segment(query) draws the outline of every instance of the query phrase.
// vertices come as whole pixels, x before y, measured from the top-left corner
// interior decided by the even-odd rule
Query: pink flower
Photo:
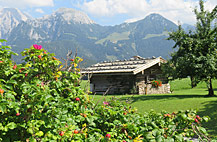
[[[42,49],[42,46],[41,45],[33,44],[33,47],[38,50]]]
[[[41,86],[43,87],[44,86],[44,82],[41,82]]]
[[[109,102],[103,102],[104,105],[109,105]]]

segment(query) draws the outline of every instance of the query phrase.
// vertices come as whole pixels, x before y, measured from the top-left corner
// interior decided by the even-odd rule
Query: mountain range
[[[19,53],[33,44],[39,44],[49,51],[55,53],[58,58],[64,58],[69,50],[71,50],[84,59],[84,66],[88,66],[91,64],[105,60],[120,60],[127,59],[135,55],[138,55],[144,57],[160,56],[167,58],[172,51],[173,41],[165,40],[168,36],[168,32],[177,30],[177,25],[169,20],[160,15],[155,13],[149,15],[143,19],[132,23],[123,23],[119,25],[111,26],[102,26],[96,23],[92,20],[83,12],[69,8],[61,8],[49,15],[39,18],[33,18],[17,9],[11,8],[5,8],[0,11],[0,37],[8,40],[7,45],[11,46],[13,51]],[[16,62],[20,62],[21,57],[15,57]]]

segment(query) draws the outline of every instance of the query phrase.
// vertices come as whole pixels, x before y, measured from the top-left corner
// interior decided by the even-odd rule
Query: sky
[[[88,16],[98,24],[103,25],[115,25],[120,24],[124,22],[133,22],[142,19],[146,16],[152,13],[157,13],[172,21],[177,24],[179,21],[181,24],[185,23],[189,24],[194,25],[196,20],[193,11],[194,7],[199,7],[199,0],[0,0],[0,8],[8,7],[13,8],[17,8],[35,18],[44,16],[45,15],[50,14],[58,9],[62,7],[71,8],[85,12]],[[208,10],[212,10],[217,4],[217,0],[205,0],[205,8]]]

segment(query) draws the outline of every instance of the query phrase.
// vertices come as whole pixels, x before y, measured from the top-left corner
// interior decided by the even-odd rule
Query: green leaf
[[[0,41],[1,43],[6,42],[8,41],[4,39],[0,39]]]
[[[186,114],[182,114],[181,116],[183,120],[187,120],[187,115]]]
[[[146,139],[153,139],[155,137],[152,136],[152,132],[146,132],[144,135]]]
[[[175,140],[177,141],[181,141],[179,142],[184,141],[184,139],[182,135],[180,133],[179,135],[175,135]]]
[[[157,130],[159,129],[156,129],[152,130],[153,137],[154,136],[156,137],[161,134],[161,131]]]
[[[6,93],[7,98],[14,100],[15,100],[15,98],[13,94],[8,92],[9,93]]]
[[[204,116],[203,119],[205,122],[208,122],[210,118],[208,116]]]
[[[7,126],[9,129],[13,129],[17,127],[17,125],[13,122],[9,123],[8,122]]]
[[[39,68],[37,68],[32,69],[36,72],[40,71],[37,69]]]
[[[45,134],[41,131],[40,131],[35,134],[35,135],[40,137],[44,135]]]
[[[33,129],[32,128],[28,128],[27,131],[28,133],[33,134]]]
[[[156,122],[151,122],[151,124],[153,127],[154,128],[158,128],[158,126],[154,123]]]
[[[10,90],[14,89],[13,88],[12,85],[6,85],[5,87]]]
[[[206,129],[202,127],[199,127],[199,131],[200,131],[205,134],[206,133]]]
[[[165,138],[162,136],[158,136],[156,139],[157,142],[161,142],[164,141]]]
[[[6,107],[3,103],[1,104],[0,105],[0,112],[2,112],[4,114],[6,111]]]
[[[7,82],[3,79],[0,79],[0,82],[5,82],[3,83]]]
[[[22,74],[14,74],[10,79],[8,82],[9,83],[16,84],[17,86],[17,82],[15,81],[17,77],[18,79],[21,75],[22,77]]]
[[[4,128],[5,127],[1,124],[3,123],[0,123],[0,130],[3,130]]]
[[[30,142],[37,142],[37,140],[33,138],[32,139],[31,137]]]
[[[5,75],[8,76],[11,72],[12,71],[9,70],[5,71]]]

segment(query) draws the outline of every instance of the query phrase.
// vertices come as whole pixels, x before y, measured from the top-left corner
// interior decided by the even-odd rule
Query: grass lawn
[[[183,79],[181,80],[177,80],[170,82],[171,86],[171,90],[174,91],[170,94],[165,94],[147,95],[107,95],[103,98],[102,99],[102,95],[91,95],[92,98],[96,103],[99,99],[101,102],[105,99],[106,99],[110,98],[114,96],[119,99],[124,101],[128,99],[131,103],[131,106],[133,106],[137,108],[139,113],[147,112],[151,110],[152,109],[158,112],[160,112],[163,110],[167,111],[170,113],[180,110],[194,109],[197,110],[199,115],[202,116],[207,116],[207,115],[212,119],[207,123],[203,124],[204,127],[208,128],[210,134],[213,136],[217,137],[217,97],[213,97],[209,98],[203,96],[207,94],[208,94],[207,88],[205,83],[201,83],[195,88],[191,89],[190,84],[190,80],[188,79]],[[216,79],[213,83],[215,90],[216,95],[217,93],[217,81]]]

